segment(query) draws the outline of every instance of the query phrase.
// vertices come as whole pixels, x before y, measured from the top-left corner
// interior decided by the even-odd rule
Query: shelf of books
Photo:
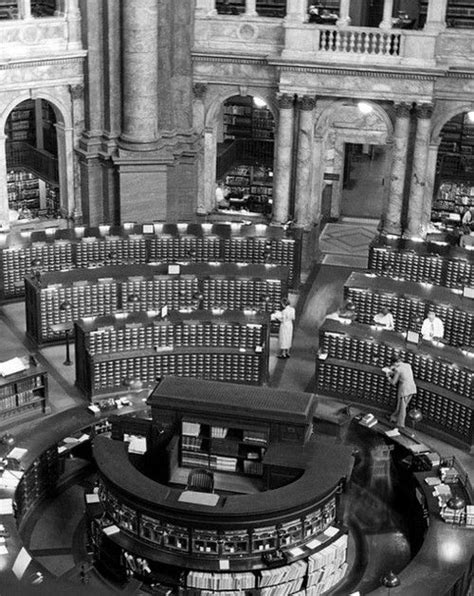
[[[81,318],[102,316],[120,312],[157,311],[177,310],[190,313],[199,309],[211,310],[216,314],[222,314],[227,310],[241,310],[246,314],[253,314],[258,311],[269,312],[276,310],[287,290],[287,268],[270,265],[251,265],[243,266],[228,263],[218,265],[196,264],[176,267],[164,265],[111,266],[101,268],[25,276],[26,302],[26,332],[28,337],[39,345],[50,342],[63,341],[73,322]]]
[[[76,385],[89,397],[93,399],[109,393],[129,390],[123,383],[129,379],[139,379],[142,383],[154,385],[156,378],[167,374],[199,377],[211,380],[229,380],[242,383],[264,384],[268,377],[269,339],[269,316],[264,314],[247,314],[229,311],[221,315],[215,315],[210,311],[196,311],[188,314],[170,311],[163,320],[161,313],[152,311],[123,313],[104,317],[81,319],[75,323]]]
[[[47,372],[36,364],[28,357],[23,358],[15,357],[7,361],[0,363],[0,370],[1,374],[0,381],[0,425],[12,424],[30,417],[36,417],[40,414],[44,414],[47,410],[48,390],[48,383]]]
[[[39,275],[50,272],[84,268],[95,268],[117,265],[172,263],[182,264],[236,262],[252,264],[268,264],[285,266],[288,270],[288,284],[293,287],[298,284],[301,265],[301,235],[298,231],[288,232],[281,228],[265,225],[217,224],[125,224],[119,227],[105,225],[94,228],[77,227],[73,229],[59,229],[52,227],[42,231],[27,230],[18,234],[11,233],[3,237],[3,244],[0,250],[0,300],[17,299],[24,296],[24,276],[34,274]]]

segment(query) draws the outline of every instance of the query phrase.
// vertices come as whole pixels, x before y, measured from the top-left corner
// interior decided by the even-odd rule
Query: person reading
[[[429,310],[427,317],[424,319],[421,330],[421,334],[423,339],[433,341],[431,340],[442,339],[444,335],[444,325],[441,319],[437,317],[434,310]]]
[[[394,330],[395,326],[394,323],[394,319],[392,314],[388,307],[384,306],[379,313],[374,316],[374,323],[383,327],[388,330]]]

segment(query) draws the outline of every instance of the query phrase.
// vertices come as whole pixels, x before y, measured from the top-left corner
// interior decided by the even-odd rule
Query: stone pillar
[[[215,7],[215,0],[196,0],[195,8],[196,12],[196,18],[202,18],[208,16],[213,16],[217,14],[217,11]]]
[[[285,223],[288,219],[289,215],[292,162],[293,140],[294,112],[294,99],[292,95],[287,94],[283,94],[278,98],[279,110],[279,118],[276,142],[276,151],[273,204],[273,222],[279,224]]]
[[[384,232],[398,235],[402,233],[401,221],[403,205],[404,191],[407,163],[407,153],[410,124],[410,105],[403,103],[396,105],[396,117],[393,141],[392,158],[392,165],[389,186],[389,200],[386,218],[384,228]]]
[[[205,170],[205,157],[204,153],[205,131],[205,111],[204,100],[207,89],[207,85],[203,83],[195,83],[193,87],[193,128],[197,133],[201,135],[202,141],[202,147],[198,154],[198,166],[197,213],[201,215],[205,214],[209,211],[206,199]]]
[[[62,214],[69,217],[74,216],[76,209],[74,197],[74,161],[73,156],[74,132],[74,128],[67,128],[61,123],[56,124],[58,148],[58,166],[60,189],[60,206]]]
[[[68,49],[82,49],[81,34],[81,16],[78,3],[78,0],[67,0],[66,5],[66,17],[68,24]]]
[[[417,124],[413,160],[408,209],[408,224],[406,232],[410,236],[420,236],[422,223],[423,211],[423,204],[428,156],[431,124],[431,117],[433,109],[432,105],[428,104],[417,105]]]
[[[9,212],[8,199],[7,176],[6,149],[6,136],[4,133],[3,128],[0,128],[0,228],[5,229],[9,229]]]
[[[256,5],[256,0],[245,0],[245,16],[249,16],[252,17],[257,16]]]
[[[41,150],[44,149],[44,137],[42,105],[42,100],[39,98],[35,98],[34,102],[35,104],[35,126],[36,144],[36,148]]]
[[[155,148],[158,135],[158,17],[157,0],[124,0],[122,4],[123,28],[123,124],[121,138],[121,144],[123,148],[138,151],[145,151]]]
[[[430,224],[432,207],[433,195],[435,186],[437,158],[438,154],[440,139],[436,143],[429,144],[428,157],[425,178],[425,185],[423,203],[423,207],[422,226],[425,231]]]
[[[302,23],[306,21],[308,17],[307,12],[308,5],[306,0],[292,0],[291,2],[287,1],[287,11],[285,19],[286,22],[298,23]]]
[[[345,27],[351,25],[351,19],[349,15],[350,10],[350,6],[351,0],[340,0],[339,17],[336,23],[338,27]]]
[[[446,28],[446,18],[447,4],[448,0],[429,0],[428,5],[427,16],[424,28],[424,31],[433,32],[440,32]]]
[[[24,19],[28,19],[32,18],[31,9],[31,0],[18,0],[18,8],[19,18]]]
[[[379,24],[379,28],[384,30],[388,30],[392,28],[393,3],[393,0],[384,0],[383,17],[383,21]]]
[[[310,96],[304,96],[298,100],[299,116],[297,157],[296,164],[295,207],[295,222],[296,226],[306,228],[311,226],[312,218],[309,212],[310,208],[312,191],[311,184],[312,158],[313,134],[313,118],[315,103],[315,98]]]

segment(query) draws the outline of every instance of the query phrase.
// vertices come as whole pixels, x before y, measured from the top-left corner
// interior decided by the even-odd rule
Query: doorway
[[[387,147],[383,145],[377,145],[350,143],[345,143],[341,216],[376,219],[380,219],[383,212],[387,167]]]

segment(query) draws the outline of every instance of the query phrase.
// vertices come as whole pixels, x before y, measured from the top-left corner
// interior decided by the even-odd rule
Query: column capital
[[[398,118],[409,118],[410,114],[411,106],[404,102],[400,102],[402,103],[395,104],[395,110],[397,119]]]
[[[294,96],[289,94],[283,93],[277,96],[278,105],[280,109],[292,109],[294,105]]]
[[[432,104],[426,103],[424,104],[420,104],[416,106],[416,114],[418,119],[427,119],[431,118],[433,111],[434,108]]]
[[[311,111],[315,108],[316,101],[315,97],[304,95],[306,96],[298,97],[298,106],[300,110],[307,111]]]
[[[193,91],[194,97],[198,99],[202,99],[204,96],[207,90],[207,85],[204,83],[196,82],[193,87]]]

